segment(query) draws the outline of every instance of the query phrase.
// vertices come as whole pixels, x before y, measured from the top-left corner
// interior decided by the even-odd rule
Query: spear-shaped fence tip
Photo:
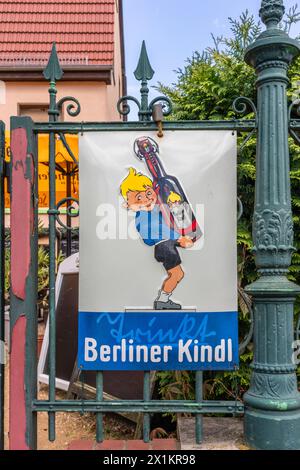
[[[55,42],[53,42],[51,52],[48,63],[46,67],[43,72],[45,79],[50,81],[51,82],[55,82],[61,79],[63,75],[63,71],[60,65]]]
[[[148,55],[145,42],[144,40],[142,43],[141,51],[138,64],[136,69],[134,73],[135,78],[140,81],[147,81],[152,79],[155,73],[151,66]]]

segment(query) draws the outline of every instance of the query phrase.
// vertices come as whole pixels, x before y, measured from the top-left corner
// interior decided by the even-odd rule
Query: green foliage
[[[240,366],[238,370],[234,372],[226,372],[214,374],[213,378],[208,378],[204,383],[204,398],[208,400],[218,399],[233,400],[242,400],[242,397],[249,388],[250,384],[250,371],[249,364],[253,359],[253,355],[251,351],[248,351],[240,356]]]
[[[49,300],[49,267],[50,259],[48,250],[43,246],[39,246],[38,249],[38,304],[39,306],[47,309]],[[59,252],[56,258],[56,266],[58,267],[63,260],[63,256],[61,252]],[[41,220],[39,220],[38,225],[38,229],[39,233],[43,233],[44,229],[43,224]]]
[[[170,400],[190,400],[194,399],[195,375],[185,371],[161,371],[163,372],[158,372],[156,376],[159,383],[159,392],[165,399]]]
[[[39,246],[38,249],[38,291],[39,293],[47,287],[48,287],[49,282],[49,254],[45,249],[43,246]]]
[[[49,254],[46,248],[42,246],[38,246],[38,297],[37,301],[39,305],[48,308],[48,300],[49,294],[48,290],[49,286]],[[10,247],[10,233],[6,233],[6,238],[5,261],[5,297],[6,301],[9,301],[10,281],[10,258],[11,254]],[[56,261],[57,267],[64,259],[61,251],[57,256]],[[39,220],[38,228],[39,234],[44,230],[43,225]]]
[[[177,81],[171,86],[166,86],[160,83],[157,88],[172,100],[174,105],[174,112],[170,119],[181,120],[228,120],[236,117],[232,107],[233,101],[240,96],[244,96],[256,102],[255,71],[244,62],[245,49],[255,40],[262,30],[261,25],[256,22],[254,16],[247,11],[237,19],[229,18],[231,38],[213,37],[213,45],[201,53],[196,51],[186,62],[185,67],[177,70]],[[254,203],[256,169],[255,165],[256,153],[256,136],[252,136],[238,154],[238,194],[243,206],[244,212],[238,226],[238,235],[237,239],[238,251],[239,290],[242,294],[244,287],[254,281],[257,277],[254,260],[251,252],[252,246],[252,218]],[[205,391],[206,398],[232,398],[237,392],[240,397],[249,386],[249,364],[252,359],[252,345],[242,354],[240,370],[233,373],[206,374]],[[294,213],[295,233],[295,245],[298,251],[300,244],[300,147],[290,138],[292,200]],[[165,397],[182,398],[187,394],[190,398],[193,384],[192,374],[184,374],[180,376],[170,373],[160,373],[160,393]],[[300,58],[291,67],[289,73],[291,83],[289,94],[290,100],[299,98],[300,80]],[[300,19],[297,7],[293,7],[287,14],[281,26],[288,32],[293,24],[297,23]],[[240,332],[242,338],[249,327],[247,309],[240,296]],[[300,255],[297,251],[293,257],[293,262],[290,272],[290,278],[300,284]],[[238,136],[239,146],[243,143],[246,135]],[[245,118],[254,118],[251,108]],[[296,306],[296,313],[300,313],[300,300]]]

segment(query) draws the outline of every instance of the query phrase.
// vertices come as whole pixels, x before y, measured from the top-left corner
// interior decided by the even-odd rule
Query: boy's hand
[[[179,238],[178,242],[180,246],[181,247],[186,249],[191,248],[194,246],[194,243],[191,238],[187,237],[182,237],[180,238]]]

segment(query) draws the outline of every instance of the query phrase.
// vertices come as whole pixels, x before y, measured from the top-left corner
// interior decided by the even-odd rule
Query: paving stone
[[[243,437],[243,420],[239,418],[213,418],[203,417],[203,444],[197,445],[195,441],[195,418],[178,418],[178,433],[181,450],[247,450]]]

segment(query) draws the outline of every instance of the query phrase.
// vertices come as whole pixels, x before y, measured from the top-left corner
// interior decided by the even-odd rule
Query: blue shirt
[[[167,225],[165,221],[158,205],[151,211],[143,211],[137,212],[136,217],[136,227],[142,238],[145,243],[150,246],[153,246],[162,241],[167,240],[179,240],[180,235]]]

